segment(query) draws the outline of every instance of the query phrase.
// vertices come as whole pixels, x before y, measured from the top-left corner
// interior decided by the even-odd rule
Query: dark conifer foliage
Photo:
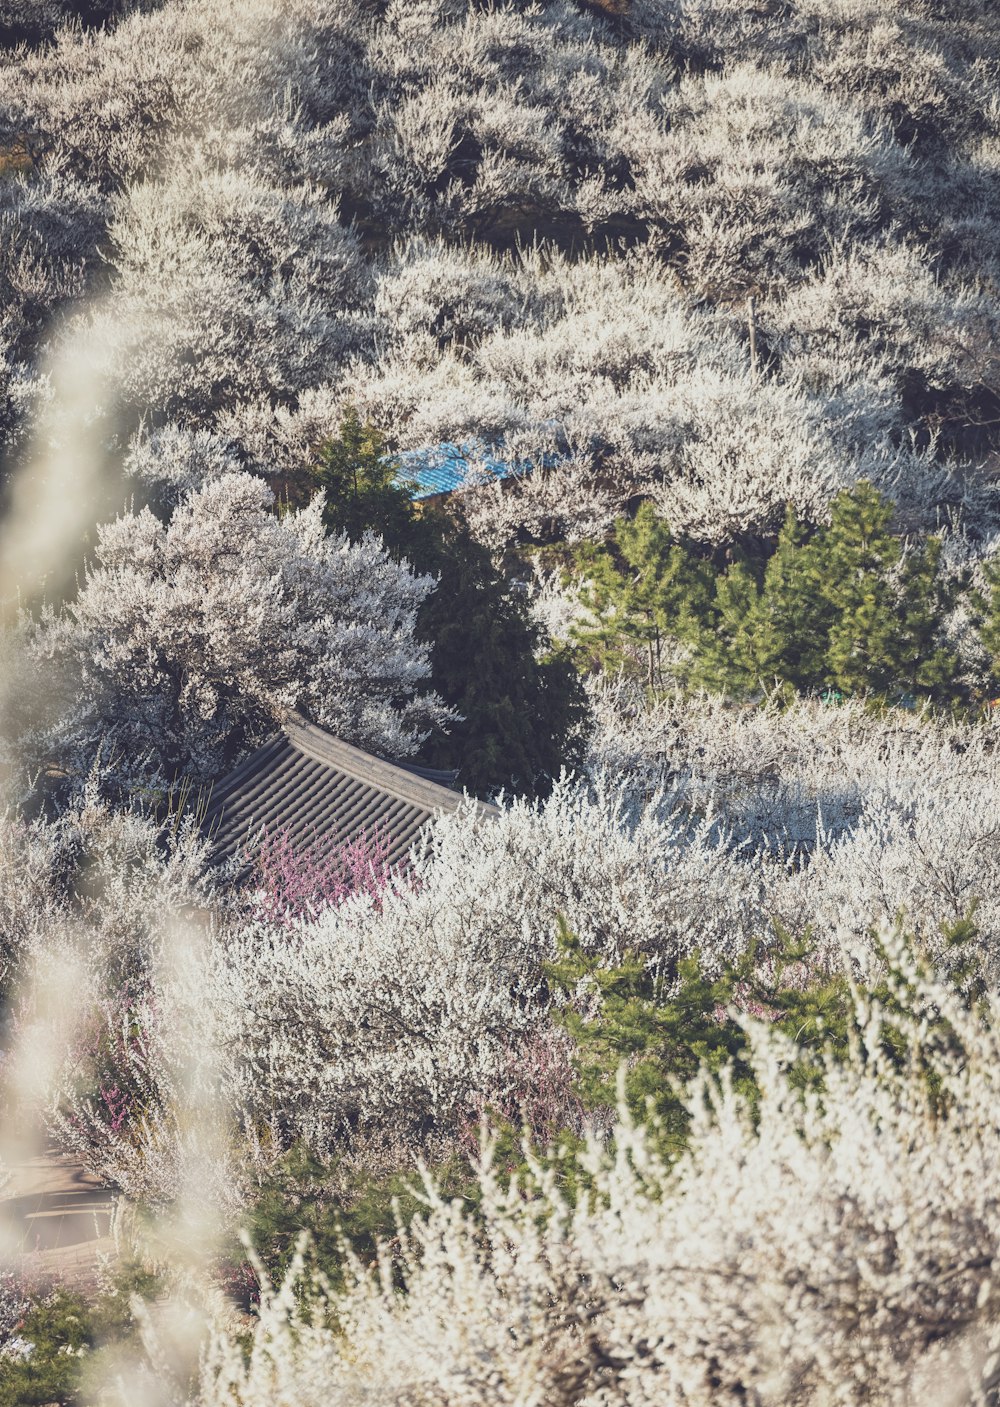
[[[941,540],[905,545],[890,530],[892,509],[869,484],[836,497],[829,526],[806,529],[790,511],[775,542],[730,553],[728,563],[712,562],[688,544],[676,542],[648,505],[617,527],[613,549],[577,553],[577,567],[589,579],[581,600],[595,622],[578,628],[579,645],[602,662],[643,672],[652,688],[677,678],[735,696],[829,692],[892,699],[962,700],[959,662],[946,642],[946,622],[958,586],[940,574]]]

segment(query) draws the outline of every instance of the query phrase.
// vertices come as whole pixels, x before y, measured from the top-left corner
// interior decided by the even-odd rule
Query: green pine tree
[[[800,524],[791,506],[773,549],[756,554],[737,548],[724,572],[675,539],[650,505],[643,505],[633,522],[619,522],[612,543],[577,554],[577,565],[590,579],[583,597],[596,622],[578,633],[578,645],[589,665],[641,668],[651,688],[663,685],[664,641],[682,642],[688,649],[687,661],[673,667],[689,684],[740,697],[830,692],[867,694],[882,698],[921,695],[941,702],[957,697],[958,659],[941,641],[942,622],[953,597],[939,573],[941,543],[933,538],[908,550],[890,530],[892,508],[871,484],[863,483],[836,495],[829,525],[816,529]],[[984,636],[1000,666],[1000,576],[998,572]]]
[[[902,625],[897,675],[914,695],[921,693],[944,703],[958,698],[957,680],[960,669],[958,655],[940,640],[943,616],[955,603],[960,587],[958,582],[946,586],[939,571],[942,546],[940,539],[930,537],[920,549],[904,556],[899,594]]]
[[[943,618],[952,601],[939,572],[941,542],[933,537],[905,553],[901,540],[889,532],[892,508],[871,484],[863,483],[851,491],[843,490],[834,502],[831,523],[817,537],[827,597],[836,611],[827,646],[828,676],[833,686],[845,692],[867,692],[886,697],[901,693],[922,694],[942,701],[954,696],[959,661],[940,641]]]
[[[1000,694],[1000,558],[984,564],[983,572],[986,588],[985,594],[977,593],[973,599],[978,612],[980,639],[989,657],[991,678],[989,684],[991,697]]]
[[[800,523],[793,509],[789,508],[775,551],[766,564],[759,614],[758,674],[762,680],[779,680],[792,689],[803,692],[819,687],[825,676],[824,645],[828,637],[836,610],[823,588],[823,563],[809,530]]]
[[[790,508],[772,556],[762,563],[743,553],[714,581],[714,617],[705,622],[689,617],[687,635],[693,650],[690,681],[706,688],[738,695],[752,695],[761,691],[789,695],[811,689],[824,673],[823,647],[831,624],[832,609],[817,584],[820,574],[816,551],[808,533]]]
[[[557,1017],[574,1042],[575,1092],[586,1109],[614,1107],[623,1065],[625,1097],[634,1118],[656,1117],[665,1148],[677,1152],[684,1146],[689,1120],[683,1089],[700,1069],[716,1073],[729,1066],[737,1088],[753,1099],[757,1088],[745,1055],[746,1037],[731,1015],[740,1009],[772,1023],[792,1037],[801,1051],[817,1050],[830,1042],[844,1049],[854,1006],[848,982],[841,973],[828,973],[815,961],[811,934],[796,941],[778,925],[765,957],[762,947],[750,947],[739,960],[709,972],[697,952],[678,960],[665,974],[639,954],[627,955],[613,966],[606,966],[560,923],[557,961],[546,965],[546,976],[558,1000]],[[792,1073],[801,1086],[815,1083],[816,1069],[807,1059]]]
[[[650,504],[642,504],[634,520],[620,520],[611,543],[597,548],[589,545],[575,553],[575,569],[585,574],[588,582],[581,599],[594,617],[594,623],[574,631],[579,656],[604,668],[641,671],[650,687],[662,687],[664,643],[668,636],[678,637],[690,618],[707,609],[710,575],[707,566],[671,537],[669,527]]]
[[[494,565],[490,554],[448,510],[438,506],[420,517],[425,543],[410,556],[416,567],[439,577],[439,587],[422,606],[418,624],[422,637],[431,643],[432,680],[444,699],[458,710],[462,721],[427,741],[423,753],[433,765],[458,768],[463,785],[484,794],[500,787],[518,792],[543,793],[563,768],[579,764],[587,709],[580,678],[568,653],[545,648],[542,631],[530,612],[527,600]]]
[[[890,574],[900,561],[901,544],[888,530],[892,509],[870,484],[862,484],[852,491],[842,491],[833,502],[831,524],[817,535],[816,547],[822,579],[820,588],[833,609],[826,645],[826,666],[829,683],[846,693],[888,693],[898,681],[903,641],[902,623]]]
[[[753,1102],[758,1094],[755,1077],[745,1057],[746,1037],[733,1015],[741,1011],[783,1033],[800,1054],[789,1074],[799,1088],[819,1089],[823,1070],[813,1057],[821,1051],[844,1060],[858,1034],[856,993],[845,971],[833,970],[819,954],[810,931],[796,939],[777,922],[771,942],[750,946],[738,960],[707,970],[698,953],[677,960],[665,974],[642,954],[630,954],[610,967],[584,948],[563,922],[559,925],[557,959],[546,965],[546,976],[556,1001],[556,1016],[574,1043],[575,1093],[586,1109],[615,1107],[622,1070],[626,1100],[635,1119],[655,1116],[662,1145],[673,1153],[684,1147],[690,1117],[683,1088],[700,1069],[714,1074],[728,1066],[736,1087]],[[902,970],[873,930],[870,936],[882,970],[869,990],[886,1016],[880,1037],[885,1055],[898,1065],[906,1059],[912,1030],[908,1023],[918,997],[910,975],[913,969],[941,976],[942,956],[929,957],[925,940],[899,929],[907,958]],[[968,1009],[986,1010],[980,938],[973,905],[963,918],[943,926],[945,975]],[[944,1015],[927,1011],[925,1035],[945,1048],[954,1045],[955,1032]]]
[[[336,436],[322,444],[312,471],[313,482],[321,487],[326,497],[325,521],[332,530],[344,532],[355,542],[368,530],[375,532],[393,547],[406,541],[416,517],[409,486],[399,480],[400,464],[388,451],[388,438],[376,428],[362,423],[356,409],[348,408]]]
[[[766,639],[761,612],[760,583],[751,561],[740,555],[725,572],[714,579],[705,610],[699,617],[692,614],[678,624],[677,633],[690,646],[691,654],[685,672],[687,683],[713,691],[738,694],[753,693],[759,688],[761,668],[767,669],[767,662],[761,660],[761,649]]]

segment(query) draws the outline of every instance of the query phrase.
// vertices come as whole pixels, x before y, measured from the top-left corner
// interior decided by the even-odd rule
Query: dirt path
[[[0,1190],[0,1230],[3,1234],[5,1260],[28,1279],[55,1280],[78,1285],[95,1280],[102,1259],[114,1254],[114,1243],[109,1231],[115,1196],[71,1158],[50,1149],[38,1157],[9,1167],[10,1178]]]

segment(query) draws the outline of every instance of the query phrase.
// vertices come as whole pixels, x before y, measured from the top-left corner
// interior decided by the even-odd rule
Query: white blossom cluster
[[[30,271],[14,270],[5,327],[6,439],[13,445],[40,394],[35,354],[52,310],[100,288],[89,335],[113,345],[128,469],[168,485],[196,473],[176,435],[216,435],[215,450],[267,475],[282,461],[300,466],[352,403],[404,447],[477,440],[538,466],[516,489],[468,496],[470,516],[483,538],[498,545],[520,531],[586,536],[602,531],[634,492],[650,492],[674,528],[712,543],[771,529],[790,501],[804,518],[821,518],[836,489],[866,476],[894,497],[907,530],[952,522],[977,537],[996,522],[997,283],[998,34],[989,5],[966,5],[961,18],[932,14],[926,5],[800,0],[789,6],[635,0],[629,5],[482,6],[451,0],[366,5],[294,0],[279,6],[173,0],[99,29],[73,29],[0,65],[0,128],[19,174],[0,184],[0,198],[31,231],[4,248],[34,250]],[[148,434],[160,437],[155,464],[144,451]]]
[[[209,1051],[232,1134],[230,1180],[235,1188],[297,1140],[323,1155],[391,1141],[412,1151],[432,1136],[451,1136],[509,1076],[511,1055],[548,1027],[550,999],[543,981],[542,962],[555,955],[558,924],[567,923],[591,953],[611,963],[636,950],[669,973],[680,956],[702,948],[717,962],[737,956],[756,934],[754,902],[761,885],[719,842],[658,804],[638,809],[613,787],[590,793],[565,782],[544,807],[519,801],[491,822],[470,808],[434,824],[408,870],[385,891],[332,907],[291,930],[248,917],[244,908],[218,913],[195,961],[196,977],[148,961],[141,1008],[128,1016],[145,1032],[141,1045],[124,1045],[107,1082],[142,1091],[143,1119],[122,1130],[77,1084],[79,1060],[71,1052],[58,1100],[60,1135],[90,1166],[140,1199],[163,1207],[176,1188],[183,1149],[169,1133],[190,1049]],[[123,1019],[120,999],[95,1018],[110,1031]],[[103,943],[94,942],[95,972],[107,969]]]
[[[322,1156],[391,1144],[418,1150],[428,1136],[448,1139],[510,1078],[509,1057],[548,1031],[553,997],[542,977],[562,923],[605,965],[637,953],[670,984],[679,959],[696,953],[709,973],[755,947],[764,962],[780,928],[794,936],[813,934],[814,963],[838,969],[846,953],[856,974],[877,979],[882,959],[871,938],[873,926],[903,922],[944,974],[953,960],[946,939],[948,927],[972,915],[977,927],[976,954],[987,981],[996,983],[1000,922],[997,765],[992,733],[879,723],[856,709],[740,714],[710,703],[648,719],[645,739],[606,715],[598,741],[601,761],[622,773],[626,749],[643,750],[646,770],[632,762],[624,782],[560,783],[546,804],[517,802],[487,822],[471,809],[435,823],[409,870],[381,894],[357,898],[302,921],[293,933],[237,910],[217,916],[193,977],[150,976],[148,1042],[115,1078],[143,1087],[147,1121],[123,1132],[73,1094],[73,1061],[62,1096],[77,1113],[62,1132],[96,1169],[158,1205],[167,1202],[178,1175],[166,1127],[188,1047],[210,1050],[231,1132],[229,1182],[242,1186],[291,1144],[302,1141]]]
[[[329,1319],[297,1310],[293,1282],[265,1293],[248,1360],[224,1331],[216,1335],[195,1400],[204,1404],[391,1403],[545,1404],[713,1407],[747,1400],[768,1407],[906,1403],[919,1400],[985,1405],[995,1395],[1000,1329],[995,1275],[1000,1216],[995,1180],[1000,1100],[996,1004],[984,1028],[946,988],[915,976],[912,1012],[896,1020],[912,1042],[910,1057],[894,1067],[881,1042],[886,1020],[875,1005],[859,1004],[860,1039],[844,1063],[820,1056],[825,1095],[803,1094],[790,1071],[793,1057],[810,1058],[764,1027],[747,1029],[762,1098],[754,1109],[728,1084],[698,1083],[691,1091],[692,1132],[681,1160],[666,1164],[633,1127],[619,1126],[612,1155],[595,1140],[588,1161],[592,1181],[570,1201],[554,1169],[538,1169],[536,1185],[505,1184],[486,1156],[477,1215],[427,1186],[427,1211],[371,1269],[354,1261],[352,1284],[328,1302]],[[951,1039],[935,1037],[928,1011],[949,1021]]]
[[[198,846],[91,801],[57,827],[9,822],[2,837],[3,931],[22,935],[14,961],[60,962],[65,928],[87,955],[76,999],[81,1022],[50,1115],[63,1143],[132,1198],[165,1212],[191,1187],[232,1225],[275,1158],[293,1142],[375,1167],[468,1134],[480,1109],[511,1076],[510,1054],[546,1037],[552,1012],[542,973],[562,918],[591,952],[610,964],[637,948],[668,973],[678,957],[699,949],[710,966],[769,939],[774,916],[798,934],[810,924],[831,962],[872,974],[871,924],[903,967],[891,926],[900,914],[933,955],[934,933],[979,900],[981,957],[991,986],[998,940],[994,730],[866,715],[859,706],[804,705],[783,714],[734,709],[714,700],[642,713],[622,694],[600,697],[590,785],[563,782],[545,805],[516,803],[491,822],[469,810],[436,823],[407,873],[380,894],[353,899],[288,930],[250,919],[242,903],[221,909],[201,881]],[[332,1309],[339,1331],[297,1321],[293,1288],[265,1297],[248,1365],[222,1334],[207,1362],[203,1402],[354,1400],[365,1384],[383,1401],[450,1400],[461,1381],[469,1402],[718,1402],[720,1392],[765,1403],[898,1402],[958,1381],[956,1402],[988,1402],[993,1370],[992,1252],[998,1229],[989,1169],[996,1154],[996,1019],[980,1027],[938,979],[917,976],[911,1033],[921,1056],[901,1069],[883,1054],[877,1009],[863,1009],[866,1048],[823,1068],[824,1098],[803,1095],[789,1049],[766,1028],[750,1030],[763,1102],[752,1110],[727,1086],[695,1089],[690,1145],[680,1162],[666,1167],[634,1131],[618,1129],[615,1158],[594,1143],[592,1189],[570,1205],[549,1173],[527,1199],[486,1172],[477,1220],[439,1196],[379,1275],[362,1268]],[[81,1038],[102,1053],[98,1093],[81,1080]],[[212,1158],[191,1115],[192,1100],[212,1110]],[[961,1039],[938,1042],[925,1023],[942,1012]],[[100,1091],[132,1100],[129,1120]]]
[[[299,512],[274,517],[272,493],[258,477],[227,471],[182,499],[165,525],[147,507],[100,528],[94,562],[65,614],[48,614],[29,643],[34,654],[61,666],[71,706],[61,726],[75,766],[84,772],[100,754],[107,775],[119,771],[135,785],[147,761],[150,780],[211,781],[238,751],[263,740],[284,713],[299,706],[337,734],[391,756],[406,755],[448,712],[436,696],[420,689],[428,673],[427,648],[415,640],[415,611],[434,583],[393,560],[371,534],[356,545],[323,530],[321,497]]]
[[[997,1400],[1000,1075],[1000,766],[996,726],[809,701],[780,710],[691,697],[647,701],[606,679],[594,686],[587,765],[538,803],[508,798],[489,820],[471,806],[433,823],[392,882],[277,925],[248,894],[222,894],[182,804],[297,708],[364,748],[403,757],[452,716],[428,685],[431,651],[416,618],[433,585],[375,539],[327,535],[320,497],[303,509],[275,499],[353,410],[405,450],[448,442],[535,465],[531,474],[460,497],[474,534],[499,552],[523,538],[598,539],[638,495],[715,555],[772,531],[788,508],[817,523],[840,488],[868,479],[892,499],[900,533],[944,529],[946,570],[977,581],[1000,542],[1000,23],[989,0],[440,0],[0,0],[0,470],[33,485],[75,460],[60,357],[95,372],[78,438],[98,440],[106,476],[139,500],[95,529],[75,587],[19,627],[28,660],[3,698],[3,754],[36,695],[49,694],[18,735],[39,781],[32,812],[0,814],[0,972],[5,1070],[42,1047],[56,1088],[31,1091],[61,1147],[163,1221],[194,1204],[232,1230],[291,1148],[371,1176],[467,1148],[483,1109],[506,1108],[548,1061],[563,1092],[574,1076],[548,964],[566,931],[605,968],[637,955],[669,995],[685,957],[711,975],[752,953],[765,969],[778,934],[811,938],[812,975],[879,979],[904,930],[934,970],[912,971],[901,1058],[878,1008],[857,996],[860,1037],[838,1057],[797,1051],[768,1026],[745,1026],[761,1102],[746,1103],[729,1075],[690,1088],[690,1141],[670,1164],[628,1123],[591,1144],[572,1199],[551,1169],[509,1189],[487,1160],[474,1213],[427,1185],[428,1213],[310,1319],[297,1310],[295,1279],[266,1293],[248,1348],[220,1328],[202,1365],[200,1407],[378,1403],[448,1407],[824,1407]],[[949,928],[966,919],[987,1005],[979,1020],[949,988]],[[565,636],[574,610],[553,576],[539,585],[536,614]],[[72,1019],[55,1019],[45,996],[72,975]],[[968,596],[947,625],[958,644],[970,633]]]
[[[797,933],[814,924],[818,932],[836,933],[855,952],[863,951],[871,924],[903,917],[939,947],[941,928],[973,912],[981,928],[984,959],[991,968],[1000,931],[1000,875],[995,867],[998,771],[995,724],[990,719],[960,726],[897,710],[877,719],[855,700],[836,705],[805,701],[788,710],[734,707],[718,697],[667,699],[650,711],[627,688],[598,685],[592,694],[597,721],[589,762],[596,775],[629,776],[636,790],[647,797],[668,787],[677,804],[697,816],[711,816],[724,842],[758,866],[764,912]]]
[[[17,1331],[23,1317],[27,1304],[22,1288],[12,1276],[5,1274],[0,1279],[0,1360],[21,1357],[30,1351],[30,1346]],[[6,1171],[0,1173],[0,1188],[6,1181]]]
[[[9,997],[22,968],[43,952],[50,940],[79,926],[83,939],[83,948],[96,980],[115,986],[150,968],[171,919],[211,901],[215,887],[205,869],[205,844],[188,819],[175,826],[158,825],[134,811],[110,810],[98,797],[93,784],[84,790],[76,803],[51,822],[39,817],[29,822],[9,811],[0,818],[0,990]]]

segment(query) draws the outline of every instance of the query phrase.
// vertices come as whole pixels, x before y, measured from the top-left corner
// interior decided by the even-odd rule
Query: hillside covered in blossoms
[[[1000,1400],[1000,14],[990,0],[0,0],[0,1407],[904,1407],[996,1407]]]

